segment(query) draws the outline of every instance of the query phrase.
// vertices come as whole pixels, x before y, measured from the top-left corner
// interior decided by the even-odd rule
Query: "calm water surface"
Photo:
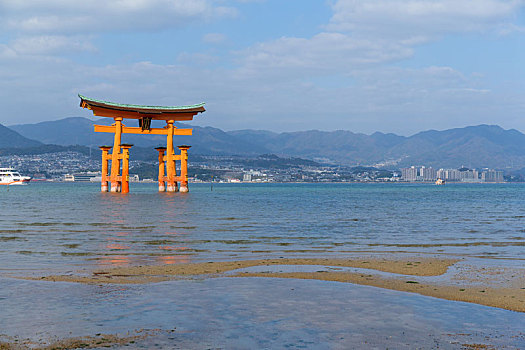
[[[29,339],[38,343],[54,337],[86,336],[101,333],[125,333],[144,328],[161,328],[161,333],[126,348],[203,349],[303,348],[320,349],[374,348],[462,348],[462,344],[478,343],[513,349],[525,347],[525,314],[370,287],[335,282],[252,278],[224,278],[178,281],[141,285],[91,285],[18,280],[7,276],[58,273],[76,273],[106,267],[286,256],[309,257],[337,257],[374,252],[457,255],[467,258],[523,266],[525,239],[525,184],[474,185],[344,184],[215,184],[211,192],[209,184],[192,184],[189,194],[157,194],[155,184],[133,184],[129,195],[99,193],[99,184],[71,184],[35,183],[21,187],[0,188],[0,340]]]
[[[38,270],[67,271],[81,267],[122,266],[137,264],[166,264],[197,261],[287,256],[337,256],[358,252],[424,252],[507,259],[523,259],[525,243],[525,184],[474,184],[437,186],[417,184],[215,184],[212,192],[209,184],[192,184],[189,194],[156,193],[156,184],[132,184],[132,193],[125,195],[98,192],[98,184],[74,184],[34,183],[27,186],[0,188],[1,207],[0,222],[0,270],[6,272]]]

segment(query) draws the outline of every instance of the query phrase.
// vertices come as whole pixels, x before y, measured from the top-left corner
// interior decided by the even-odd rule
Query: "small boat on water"
[[[438,178],[435,183],[437,185],[445,185],[445,181],[443,179],[439,178]]]
[[[19,175],[21,174],[13,168],[0,168],[0,185],[25,185],[29,183],[30,180],[31,182],[31,177]]]

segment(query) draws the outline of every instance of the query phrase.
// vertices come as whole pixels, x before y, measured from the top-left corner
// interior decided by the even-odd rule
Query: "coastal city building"
[[[402,174],[402,178],[404,181],[408,181],[410,182],[414,181],[418,181],[418,169],[414,166],[413,166],[409,168],[402,168],[401,170]]]
[[[416,181],[435,181],[437,178],[437,171],[431,167],[420,166],[422,167],[411,166],[410,168],[401,168],[402,180],[411,182]]]
[[[472,183],[487,182],[504,182],[503,171],[485,168],[481,170],[474,169],[470,169],[463,167],[459,169],[442,169],[436,170],[431,167],[420,166],[422,167],[411,166],[410,168],[401,168],[402,181],[410,182],[421,181],[435,181],[439,179],[450,182],[468,182]]]
[[[420,169],[420,176],[422,179],[422,181],[435,181],[437,178],[437,171],[431,167],[427,167],[423,166]]]
[[[458,169],[442,169],[442,168],[437,171],[437,178],[448,181],[459,181],[460,179],[460,173]]]
[[[225,182],[238,180],[244,182],[395,182],[399,181],[410,182],[434,182],[439,178],[446,182],[455,182],[474,183],[478,182],[491,183],[503,182],[507,179],[514,181],[522,181],[522,177],[504,177],[504,171],[492,169],[442,168],[437,169],[426,165],[413,166],[396,170],[388,170],[374,167],[331,165],[323,164],[296,158],[272,158],[267,155],[257,157],[223,156],[199,156],[192,159],[188,172],[191,182]],[[101,181],[101,161],[98,153],[64,151],[60,152],[30,155],[10,155],[0,156],[1,166],[16,168],[21,174],[33,177],[33,181],[69,181],[74,182]],[[130,164],[130,170],[134,175],[130,175],[130,183],[147,180],[156,182],[158,166],[154,161],[132,160]],[[276,166],[280,161],[283,165]]]
[[[504,180],[502,171],[500,171],[489,169],[485,169],[481,174],[481,178],[483,182],[503,182]]]
[[[479,179],[479,174],[477,170],[470,170],[468,169],[461,171],[461,168],[459,173],[461,182],[481,182],[480,177]]]

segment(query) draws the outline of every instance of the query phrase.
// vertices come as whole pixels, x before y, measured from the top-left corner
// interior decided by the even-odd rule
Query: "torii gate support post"
[[[115,130],[114,143],[112,155],[111,160],[112,161],[111,168],[111,174],[110,178],[111,184],[111,192],[119,192],[120,183],[119,179],[120,169],[120,151],[122,128],[122,123],[123,117],[115,117]]]
[[[122,150],[123,150],[121,158],[122,158],[122,166],[121,187],[121,192],[124,193],[129,193],[129,152],[130,148],[134,145],[130,144],[121,144]]]
[[[182,146],[178,146],[178,147],[181,152],[180,158],[181,160],[181,172],[180,179],[181,182],[179,191],[182,192],[187,192],[189,191],[188,184],[188,172],[187,168],[188,160],[188,149],[192,147],[191,146],[185,145],[180,145]]]
[[[101,192],[108,192],[108,171],[109,167],[108,166],[110,155],[108,155],[109,151],[111,148],[111,146],[102,146],[98,147],[102,150],[102,164],[101,185]]]
[[[158,148],[154,148],[159,152],[158,160],[159,162],[158,175],[158,191],[160,192],[164,192],[166,188],[165,185],[165,163],[164,163],[166,147],[156,147]]]
[[[174,120],[166,120],[168,133],[167,134],[166,167],[167,177],[167,181],[166,192],[177,192],[178,188],[176,180],[176,175],[175,156],[173,143],[174,127]]]

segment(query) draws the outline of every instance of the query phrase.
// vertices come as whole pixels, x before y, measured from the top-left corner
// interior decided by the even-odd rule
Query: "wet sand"
[[[213,276],[240,269],[258,266],[287,265],[320,265],[338,267],[349,267],[370,269],[384,272],[417,276],[434,276],[444,274],[450,266],[459,261],[454,259],[436,259],[432,258],[416,259],[389,259],[385,258],[353,259],[337,259],[303,258],[292,259],[288,258],[275,259],[247,260],[181,264],[125,267],[94,271],[91,276],[63,275],[53,275],[26,279],[87,283],[148,283],[164,281],[178,278],[200,276]]]
[[[322,272],[269,273],[242,273],[235,275],[242,277],[261,277],[311,279],[351,283],[372,286],[394,290],[414,293],[448,300],[468,302],[515,311],[525,312],[525,290],[513,288],[490,288],[479,286],[474,287],[466,285],[453,286],[447,285],[413,281],[406,278],[387,278],[378,276],[344,272]]]
[[[422,258],[383,258],[333,259],[289,259],[285,258],[277,259],[247,260],[223,262],[213,262],[155,266],[139,266],[95,271],[89,276],[63,275],[54,275],[28,279],[96,284],[114,283],[119,284],[135,284],[152,283],[177,279],[204,278],[221,277],[230,272],[229,276],[248,277],[311,279],[351,283],[419,294],[448,300],[468,302],[515,311],[525,312],[525,286],[524,269],[510,268],[489,268],[457,264],[461,261],[454,259]],[[318,265],[339,268],[365,268],[367,272],[329,271],[305,272],[275,272],[275,266],[312,266]],[[274,267],[264,271],[250,272],[234,270],[263,266]],[[450,267],[454,267],[456,271],[446,274]],[[444,276],[440,279],[431,279],[432,276]]]
[[[78,349],[108,348],[118,346],[128,346],[153,334],[150,333],[145,333],[141,331],[136,331],[137,335],[121,336],[110,334],[98,334],[94,336],[76,337],[61,339],[56,339],[46,344],[38,343],[28,339],[20,339],[13,337],[7,341],[0,341],[0,350],[55,350]]]

